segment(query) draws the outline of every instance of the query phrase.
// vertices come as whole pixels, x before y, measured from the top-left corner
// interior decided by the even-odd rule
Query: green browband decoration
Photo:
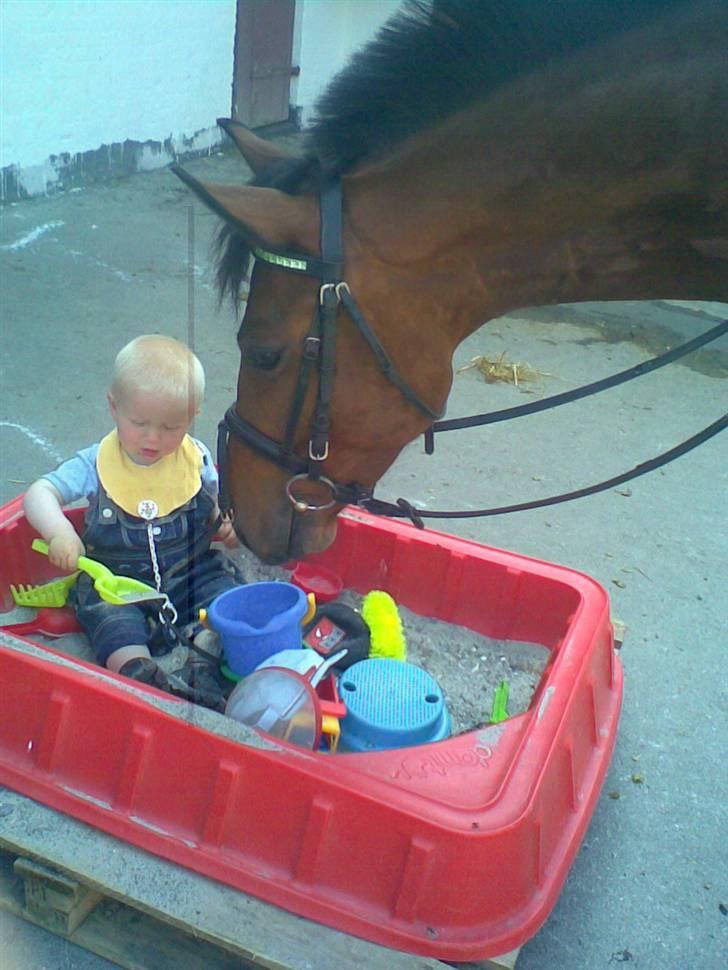
[[[251,250],[255,258],[280,267],[305,273],[308,269],[308,263],[306,260],[278,254],[255,247]]]

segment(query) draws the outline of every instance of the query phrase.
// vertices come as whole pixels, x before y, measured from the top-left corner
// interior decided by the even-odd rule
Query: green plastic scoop
[[[131,605],[141,603],[159,602],[161,606],[167,602],[166,594],[158,591],[153,587],[134,579],[115,575],[105,565],[81,555],[78,560],[78,568],[88,574],[94,581],[94,587],[101,598],[112,605]],[[33,550],[48,556],[48,544],[40,539],[34,539],[32,543]]]

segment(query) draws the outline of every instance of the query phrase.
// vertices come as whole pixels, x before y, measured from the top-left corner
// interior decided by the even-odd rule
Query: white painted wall
[[[297,7],[297,22],[300,21],[300,36],[294,40],[294,62],[298,53],[301,73],[296,86],[292,87],[293,103],[302,108],[302,120],[304,125],[311,114],[315,101],[333,75],[341,69],[354,51],[369,41],[379,28],[401,6],[401,0],[299,0]]]
[[[0,7],[0,61],[2,65],[2,138],[0,164],[40,164],[50,153],[77,153],[128,139],[142,141],[194,135],[199,130],[215,125],[216,115],[230,113],[235,0],[2,0]]]
[[[0,0],[0,169],[12,167],[24,191],[31,195],[49,191],[59,182],[64,155],[74,156],[130,141],[161,143],[171,139],[173,151],[210,148],[222,139],[214,119],[230,114],[232,85],[236,0]],[[291,103],[301,108],[304,122],[321,90],[357,47],[363,45],[400,4],[400,0],[297,0],[293,58],[301,76],[292,80]],[[140,148],[136,162],[140,169],[168,164],[172,157],[157,146]]]
[[[207,148],[221,140],[215,119],[230,112],[236,0],[0,0],[0,44],[2,124],[0,128],[0,168],[16,166],[24,189],[30,194],[47,191],[58,178],[59,164],[49,157],[66,153],[72,156],[129,140],[161,142],[171,139],[175,148]],[[154,167],[170,162],[170,155],[151,150],[140,153],[137,168]]]

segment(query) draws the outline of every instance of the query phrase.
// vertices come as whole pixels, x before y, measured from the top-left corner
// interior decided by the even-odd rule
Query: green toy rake
[[[69,592],[75,583],[79,574],[77,571],[67,576],[39,586],[21,584],[9,586],[15,605],[39,608],[46,607],[63,607],[67,603]]]

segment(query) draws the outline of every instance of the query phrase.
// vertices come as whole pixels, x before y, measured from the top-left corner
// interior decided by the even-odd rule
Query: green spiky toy
[[[406,660],[407,648],[400,615],[396,603],[389,594],[381,590],[371,590],[363,599],[361,610],[362,617],[369,627],[371,643],[369,657],[383,657],[402,661]]]

